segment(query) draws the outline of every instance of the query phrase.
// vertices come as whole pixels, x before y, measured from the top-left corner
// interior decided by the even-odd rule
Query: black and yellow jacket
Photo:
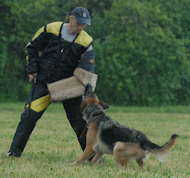
[[[95,56],[93,50],[87,51],[88,47],[92,44],[93,39],[85,31],[81,31],[75,38],[71,43],[61,38],[61,31],[63,26],[63,22],[54,22],[44,26],[38,30],[32,39],[32,41],[26,46],[27,58],[28,63],[27,64],[27,73],[37,73],[37,81],[45,83],[49,83],[65,78],[72,76],[73,72],[76,67],[81,67],[89,71],[94,72],[94,60]]]

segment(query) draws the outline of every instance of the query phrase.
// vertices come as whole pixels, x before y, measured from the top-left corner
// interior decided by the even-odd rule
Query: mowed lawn
[[[74,133],[67,120],[61,104],[53,104],[51,105],[38,123],[21,158],[15,159],[7,158],[5,155],[8,149],[17,124],[20,119],[20,114],[23,109],[23,103],[0,103],[0,178],[63,178],[61,177],[70,178],[118,178],[122,177],[137,178],[186,178],[190,177],[190,111],[188,106],[154,108],[138,107],[111,107],[107,110],[107,114],[114,119],[125,125],[142,131],[154,142],[161,145],[165,143],[174,132],[180,135],[180,137],[177,141],[177,143],[164,163],[161,163],[152,156],[147,160],[146,159],[144,169],[139,168],[135,161],[130,162],[127,169],[118,168],[111,155],[104,155],[103,163],[92,165],[89,162],[81,165],[73,165],[74,160],[76,160],[82,152],[79,146]]]

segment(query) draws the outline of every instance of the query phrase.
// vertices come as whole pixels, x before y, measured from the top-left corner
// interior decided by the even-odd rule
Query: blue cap
[[[91,25],[91,19],[89,11],[85,8],[83,7],[77,7],[73,9],[70,14],[71,15],[75,16],[78,24],[84,24]]]

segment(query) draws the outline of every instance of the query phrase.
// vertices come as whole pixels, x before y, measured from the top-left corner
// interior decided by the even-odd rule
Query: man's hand
[[[28,74],[29,82],[37,83],[36,82],[37,73],[31,73],[33,74]]]

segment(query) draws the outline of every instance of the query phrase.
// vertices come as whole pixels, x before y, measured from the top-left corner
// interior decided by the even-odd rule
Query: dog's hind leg
[[[124,142],[116,142],[116,143],[113,150],[113,156],[115,160],[119,166],[120,167],[127,167],[128,159],[125,153],[126,151],[126,147]]]
[[[122,159],[119,157],[115,157],[115,161],[116,161],[119,167],[121,167],[126,168],[128,163],[128,159],[126,158],[122,158]]]

